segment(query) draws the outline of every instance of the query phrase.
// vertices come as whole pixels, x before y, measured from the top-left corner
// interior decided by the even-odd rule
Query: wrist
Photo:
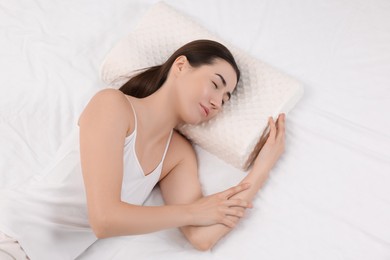
[[[267,173],[272,169],[273,165],[272,163],[267,162],[264,160],[259,160],[259,158],[257,158],[254,163],[252,169],[253,170],[257,172],[267,172]]]
[[[194,225],[194,216],[193,211],[194,213],[193,205],[191,204],[185,204],[178,207],[182,208],[181,209],[180,214],[181,212],[181,216],[183,216],[183,222],[186,223],[182,226],[190,226]]]

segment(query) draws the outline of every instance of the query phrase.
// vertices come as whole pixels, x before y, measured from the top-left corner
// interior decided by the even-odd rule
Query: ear
[[[182,55],[177,57],[172,65],[172,68],[175,73],[179,73],[185,69],[188,64],[188,61],[186,56]]]

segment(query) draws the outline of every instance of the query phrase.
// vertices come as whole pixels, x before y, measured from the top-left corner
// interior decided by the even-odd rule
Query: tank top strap
[[[137,133],[137,117],[136,112],[134,108],[134,107],[130,101],[129,102],[132,108],[134,116],[135,123],[134,126],[134,131],[132,132]]]
[[[162,159],[162,163],[164,160],[169,147],[170,143],[173,133],[174,130],[172,129],[169,136],[165,149]]]

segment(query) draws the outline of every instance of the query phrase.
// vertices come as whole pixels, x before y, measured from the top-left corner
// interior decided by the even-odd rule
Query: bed
[[[390,91],[390,2],[385,0],[275,1],[266,0],[256,1],[243,0],[213,1],[166,0],[164,2],[186,15],[226,41],[298,79],[305,85],[305,94],[287,117],[286,151],[272,171],[269,179],[253,201],[254,207],[232,232],[224,238],[211,251],[201,252],[194,249],[177,229],[167,230],[144,235],[113,238],[98,240],[77,259],[301,259],[376,259],[390,259]],[[105,56],[116,43],[131,31],[145,12],[155,4],[156,0],[139,0],[89,1],[1,0],[0,5],[0,188],[5,189],[19,185],[41,171],[53,158],[77,121],[79,114],[93,94],[106,87],[99,75],[99,69]],[[199,172],[204,193],[209,194],[222,190],[239,182],[245,174],[200,147],[195,146],[199,159]],[[147,201],[146,205],[158,205],[163,203],[157,186]]]

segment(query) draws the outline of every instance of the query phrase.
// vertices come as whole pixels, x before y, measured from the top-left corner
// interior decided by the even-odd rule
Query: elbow
[[[194,243],[191,242],[191,243],[195,249],[200,250],[198,251],[203,251],[203,252],[211,250],[211,249],[214,245],[215,244],[209,241],[197,241]]]
[[[214,241],[209,237],[206,236],[200,232],[197,232],[197,230],[191,230],[193,231],[186,235],[186,236],[188,240],[194,248],[200,251],[208,251],[212,249],[216,242],[217,241]]]
[[[110,237],[106,231],[104,227],[93,227],[92,229],[95,235],[98,239],[102,239]]]
[[[110,237],[109,232],[109,227],[107,218],[102,216],[98,217],[94,216],[95,217],[90,217],[89,220],[91,228],[97,238],[100,239],[106,238]]]

